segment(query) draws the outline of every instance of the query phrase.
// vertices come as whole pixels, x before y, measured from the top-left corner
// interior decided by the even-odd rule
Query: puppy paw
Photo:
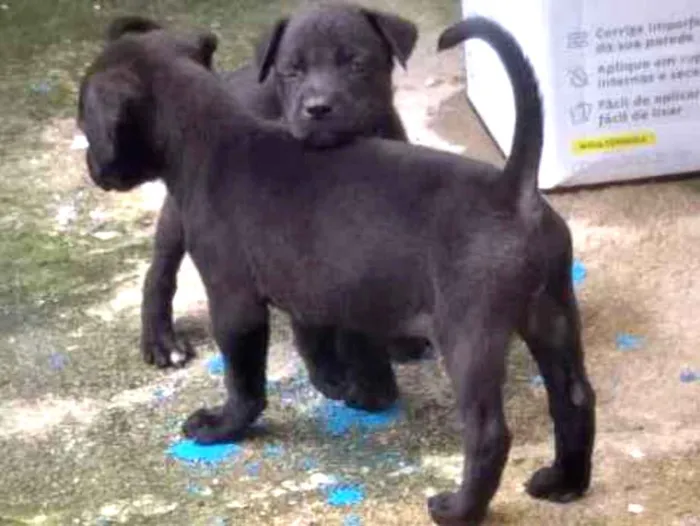
[[[470,508],[459,493],[445,492],[434,496],[428,499],[428,507],[431,518],[437,524],[441,526],[476,526],[482,523],[486,515],[485,510],[481,511],[477,511]]]
[[[193,359],[196,355],[191,344],[186,337],[166,337],[142,338],[141,345],[141,350],[143,359],[147,364],[155,366],[162,369],[172,367],[179,368],[183,367]]]
[[[190,415],[183,424],[182,431],[185,436],[200,444],[211,444],[241,441],[250,426],[264,410],[265,401],[252,403],[235,411],[231,411],[227,406],[219,406],[211,409],[201,408]]]
[[[527,493],[534,498],[546,500],[561,503],[570,502],[579,498],[585,493],[588,488],[589,484],[587,477],[573,477],[569,475],[559,466],[553,465],[553,466],[542,468],[535,472],[525,486]]]
[[[397,401],[399,396],[398,390],[380,390],[375,392],[368,390],[351,388],[346,394],[343,399],[345,405],[351,408],[371,412],[381,412],[386,410],[393,406]]]
[[[383,374],[368,374],[367,371],[349,371],[347,378],[347,385],[343,400],[347,406],[356,409],[372,412],[380,412],[389,408],[395,404],[399,397],[399,390],[392,368],[387,364],[387,368],[383,372]]]

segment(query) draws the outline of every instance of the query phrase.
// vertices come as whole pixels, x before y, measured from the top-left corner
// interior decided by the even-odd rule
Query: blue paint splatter
[[[281,457],[284,453],[284,449],[282,446],[270,444],[266,444],[263,449],[263,456],[266,458],[277,458]]]
[[[242,452],[243,448],[235,444],[200,445],[191,440],[187,439],[174,444],[167,451],[169,455],[178,460],[191,464],[203,464],[214,465],[230,459],[234,458]]]
[[[335,507],[340,507],[353,506],[361,503],[365,498],[365,490],[363,485],[359,484],[339,484],[331,487],[327,490],[327,495],[326,499],[328,504]]]
[[[68,358],[64,355],[60,353],[52,353],[49,357],[49,364],[52,370],[60,370],[64,368],[68,362]]]
[[[692,383],[700,381],[700,372],[698,371],[686,368],[681,371],[680,376],[680,381],[683,383]]]
[[[262,463],[258,461],[246,464],[245,469],[248,476],[255,478],[259,476],[262,467]]]
[[[372,413],[360,410],[349,408],[341,402],[335,401],[324,401],[315,411],[315,417],[326,432],[333,436],[341,436],[352,430],[357,430],[369,432],[373,432],[384,428],[388,428],[398,420],[402,413],[400,408],[397,404],[382,412]]]
[[[545,382],[544,383],[544,378],[540,375],[536,375],[532,377],[530,381],[530,385],[535,388],[544,386]]]
[[[616,337],[616,345],[619,351],[624,351],[637,350],[643,345],[644,339],[638,336],[633,335],[624,333],[618,333]]]
[[[348,515],[344,518],[343,522],[343,526],[362,526],[362,520],[359,516],[352,514],[354,515]]]
[[[211,375],[217,375],[215,376],[223,375],[225,370],[223,358],[221,354],[218,354],[210,359],[207,363],[207,367],[208,371]]]
[[[583,263],[579,259],[574,259],[572,267],[572,275],[573,283],[577,286],[583,284],[587,275],[587,270]]]

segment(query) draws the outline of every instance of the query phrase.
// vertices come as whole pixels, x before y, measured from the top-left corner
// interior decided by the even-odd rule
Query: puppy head
[[[373,135],[378,117],[382,118],[393,108],[392,75],[394,57],[404,66],[412,52],[417,38],[417,29],[413,23],[396,16],[350,5],[336,4],[315,7],[278,22],[258,52],[259,80],[264,81],[273,68],[284,116],[294,136],[316,146],[330,146],[358,135]]]
[[[205,33],[189,39],[177,38],[158,27],[119,25],[121,18],[110,25],[104,49],[88,69],[81,82],[78,106],[78,125],[88,140],[86,159],[90,176],[99,187],[106,190],[126,191],[160,176],[165,166],[162,148],[154,130],[154,96],[150,82],[152,73],[173,61],[188,60],[209,68],[218,42],[214,35]]]

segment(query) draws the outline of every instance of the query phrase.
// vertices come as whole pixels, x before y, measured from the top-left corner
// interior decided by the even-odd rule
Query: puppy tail
[[[476,38],[485,41],[498,53],[507,71],[512,87],[515,99],[516,113],[515,129],[511,150],[504,169],[504,182],[517,198],[521,206],[533,202],[533,198],[538,194],[538,175],[543,143],[543,116],[542,103],[537,80],[532,67],[515,38],[499,24],[484,17],[471,16],[445,29],[440,36],[438,42],[438,52],[450,48],[469,39]]]

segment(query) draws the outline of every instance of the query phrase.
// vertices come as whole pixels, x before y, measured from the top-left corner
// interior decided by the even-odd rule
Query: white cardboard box
[[[544,100],[545,140],[539,183],[542,189],[675,174],[700,170],[700,0],[463,0],[463,15],[479,14],[494,19],[514,35],[533,64]],[[466,43],[467,85],[468,97],[491,134],[505,153],[510,150],[514,121],[514,104],[510,84],[499,58],[485,43],[474,40]]]

